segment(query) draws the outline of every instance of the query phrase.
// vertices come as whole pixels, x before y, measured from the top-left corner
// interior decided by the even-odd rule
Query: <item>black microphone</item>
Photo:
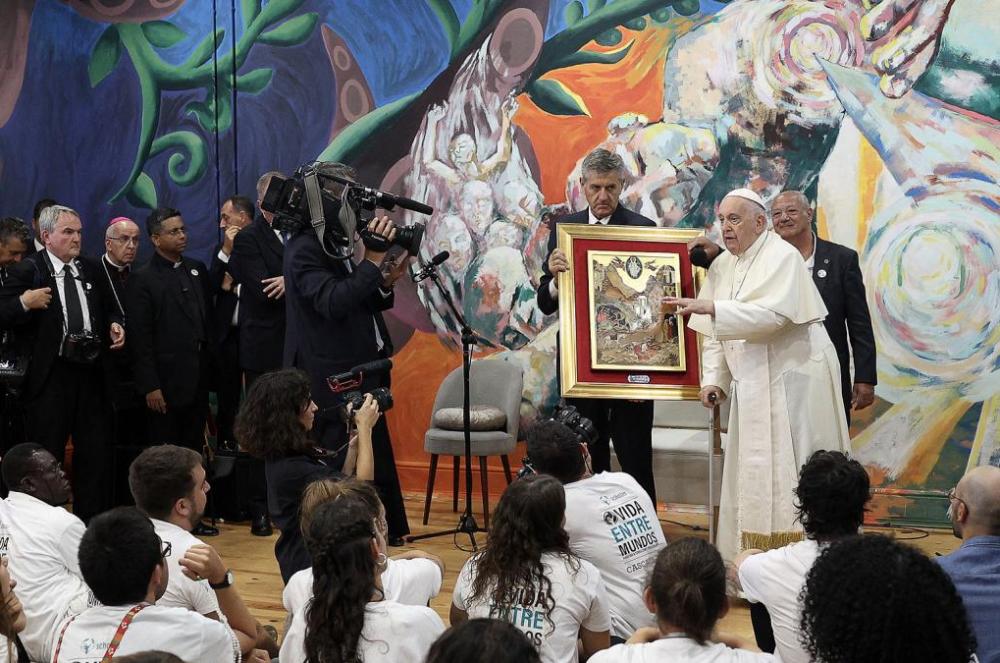
[[[708,258],[707,253],[704,248],[700,246],[697,246],[690,251],[690,258],[692,265],[708,269],[710,265],[710,262]]]
[[[380,359],[356,366],[347,371],[327,377],[327,383],[332,392],[337,392],[360,386],[362,375],[380,373],[389,371],[392,367],[392,359]]]
[[[413,278],[413,282],[419,282],[431,276],[437,267],[446,261],[450,256],[450,251],[442,251],[436,255],[427,263],[423,265],[421,271],[416,274]]]

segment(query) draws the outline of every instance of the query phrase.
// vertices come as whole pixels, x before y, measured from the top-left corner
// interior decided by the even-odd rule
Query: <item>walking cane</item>
[[[715,546],[716,540],[715,504],[714,491],[714,463],[716,443],[720,436],[718,417],[719,417],[719,406],[717,402],[717,396],[714,392],[709,394],[709,400],[713,406],[709,411],[708,471],[708,500],[709,522],[709,542]]]

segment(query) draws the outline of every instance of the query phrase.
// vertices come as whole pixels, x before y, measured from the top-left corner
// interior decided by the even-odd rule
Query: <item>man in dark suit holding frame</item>
[[[655,222],[620,205],[618,201],[624,186],[625,168],[621,157],[599,147],[587,155],[582,163],[581,184],[588,203],[588,209],[554,219],[550,228],[549,253],[538,288],[537,302],[540,310],[547,315],[557,312],[559,308],[557,274],[569,270],[569,258],[557,246],[557,225],[564,223],[643,226],[656,226]],[[599,434],[598,439],[589,449],[594,473],[610,470],[610,455],[609,440],[614,440],[616,454],[623,470],[634,477],[650,496],[655,505],[656,497],[652,469],[652,446],[653,402],[612,399],[589,399],[571,398],[566,401],[593,422]]]

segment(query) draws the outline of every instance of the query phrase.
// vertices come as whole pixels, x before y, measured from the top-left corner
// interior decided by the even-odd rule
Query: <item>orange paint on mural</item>
[[[521,107],[514,122],[529,136],[540,163],[541,177],[540,187],[547,203],[558,203],[565,199],[566,180],[578,160],[589,150],[606,138],[608,122],[622,112],[644,113],[652,122],[662,117],[664,62],[669,43],[678,33],[677,29],[651,28],[640,32],[623,31],[624,39],[618,46],[606,49],[590,42],[584,49],[602,52],[615,51],[631,41],[635,42],[629,53],[621,62],[611,65],[581,65],[555,71],[543,77],[560,81],[582,99],[592,116],[555,117],[537,108],[526,94],[519,97]],[[682,32],[691,24],[684,21]]]

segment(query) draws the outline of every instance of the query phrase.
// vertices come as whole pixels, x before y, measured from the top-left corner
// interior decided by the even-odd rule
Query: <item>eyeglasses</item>
[[[961,498],[957,497],[956,493],[957,487],[953,487],[947,492],[947,496],[950,501],[954,500],[959,502],[963,504],[968,509],[967,503]]]
[[[731,216],[726,218],[720,219],[720,226],[728,225],[735,228],[743,223],[743,218],[736,216]]]
[[[138,246],[139,242],[139,238],[123,237],[112,237],[109,239],[123,244],[128,245]]]
[[[169,230],[156,233],[158,235],[166,235],[177,236],[182,234],[186,234],[186,227],[180,227]]]

